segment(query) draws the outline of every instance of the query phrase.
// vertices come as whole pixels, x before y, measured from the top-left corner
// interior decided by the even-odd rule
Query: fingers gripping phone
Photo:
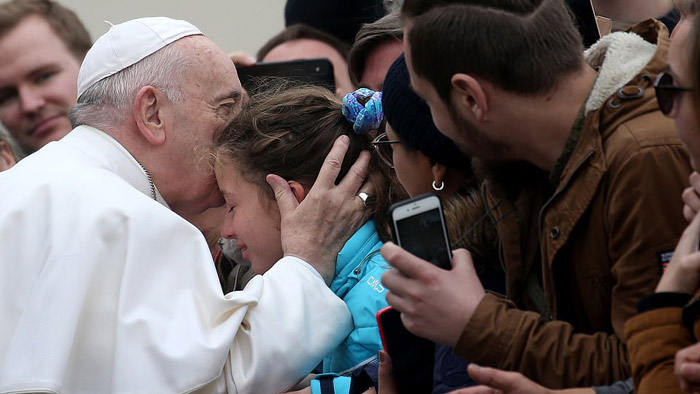
[[[392,230],[395,242],[400,246],[416,256],[428,261],[443,269],[451,269],[451,251],[440,200],[435,194],[428,194],[394,204],[389,210],[392,221]],[[402,322],[400,312],[389,307],[378,311],[377,318],[381,337],[384,348],[392,359],[393,373],[399,393],[432,393],[435,344],[428,340],[414,335],[405,328]]]

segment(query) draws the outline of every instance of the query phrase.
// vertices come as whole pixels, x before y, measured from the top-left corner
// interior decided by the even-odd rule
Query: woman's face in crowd
[[[431,161],[424,155],[418,151],[408,148],[402,141],[401,143],[391,144],[393,155],[394,168],[398,179],[408,194],[412,197],[432,191],[432,184],[433,178]],[[401,140],[388,123],[386,123],[386,131],[388,140]]]
[[[261,190],[259,186],[248,181],[242,177],[237,164],[233,163],[216,164],[216,178],[225,200],[227,209],[221,229],[221,236],[228,239],[235,239],[244,259],[250,261],[253,271],[257,274],[263,274],[273,266],[283,255],[281,243],[279,211],[274,201],[270,201],[269,197]]]
[[[678,94],[670,115],[674,120],[679,135],[688,149],[693,167],[696,171],[700,162],[700,127],[698,127],[698,106],[690,92]],[[689,65],[690,37],[698,33],[693,32],[693,18],[685,18],[674,28],[674,37],[669,48],[669,71],[674,79],[674,85],[695,88],[691,85],[692,79]]]

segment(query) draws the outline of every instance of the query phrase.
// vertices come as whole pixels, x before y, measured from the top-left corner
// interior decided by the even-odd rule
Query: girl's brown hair
[[[372,149],[370,136],[354,134],[352,126],[342,114],[342,102],[325,88],[309,86],[266,88],[256,93],[251,99],[251,103],[215,140],[215,153],[218,164],[236,163],[245,180],[257,185],[271,201],[275,198],[272,190],[265,180],[266,174],[276,174],[289,181],[299,182],[308,190],[316,180],[321,167],[335,140],[342,135],[348,135],[350,143],[339,173],[336,183],[340,182],[362,151]],[[379,161],[376,155],[372,155],[366,180],[373,185],[375,201],[368,209],[376,222],[377,230],[382,241],[390,240],[388,209],[391,203],[399,198],[401,192],[392,187],[391,176],[388,168]]]

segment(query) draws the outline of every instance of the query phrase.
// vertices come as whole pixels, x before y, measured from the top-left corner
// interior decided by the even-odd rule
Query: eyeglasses
[[[400,140],[389,140],[386,131],[380,134],[371,142],[375,149],[380,159],[387,164],[390,168],[394,169],[393,158],[393,150],[390,144],[400,143]]]
[[[694,89],[674,85],[673,77],[670,73],[662,72],[657,76],[654,86],[659,107],[662,113],[667,116],[672,112],[674,104],[679,96],[680,93],[692,91]]]

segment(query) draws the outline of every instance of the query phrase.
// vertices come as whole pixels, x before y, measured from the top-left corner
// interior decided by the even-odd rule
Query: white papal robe
[[[351,318],[344,303],[331,292],[316,271],[301,260],[285,257],[263,276],[254,277],[243,291],[223,294],[204,238],[196,228],[169,209],[159,194],[157,203],[151,197],[150,184],[138,163],[118,142],[97,129],[79,126],[60,141],[49,144],[0,176],[0,392],[21,391],[79,393],[162,393],[191,392],[273,393],[283,391],[303,377],[351,332]]]

